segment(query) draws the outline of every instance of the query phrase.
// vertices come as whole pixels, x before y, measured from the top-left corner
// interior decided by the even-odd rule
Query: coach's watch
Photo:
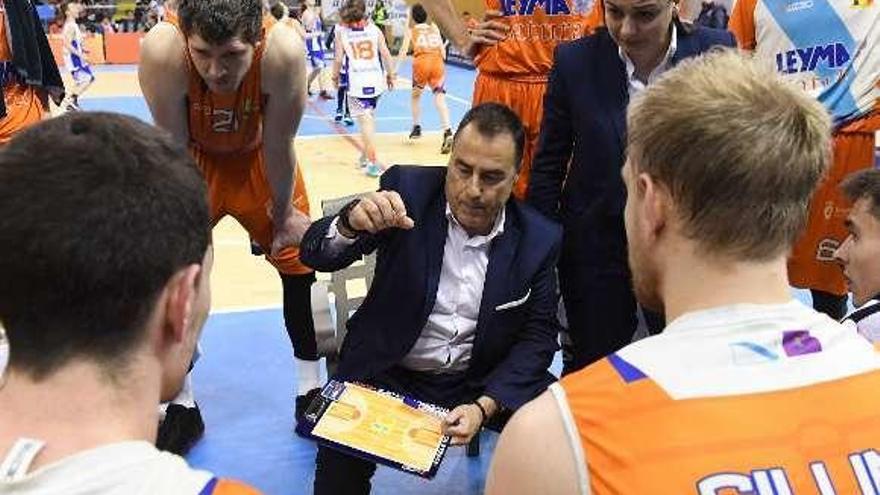
[[[338,213],[338,219],[337,228],[342,236],[350,238],[357,238],[366,231],[356,229],[351,226],[349,217],[351,212],[359,203],[360,199],[356,198],[341,208]]]

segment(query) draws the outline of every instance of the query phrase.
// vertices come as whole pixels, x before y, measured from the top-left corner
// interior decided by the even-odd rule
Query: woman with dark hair
[[[604,18],[604,25],[591,35],[559,45],[545,95],[541,133],[533,163],[527,201],[545,214],[560,221],[564,230],[564,240],[558,268],[561,291],[566,309],[571,345],[565,354],[564,373],[575,371],[629,343],[638,325],[638,309],[632,291],[623,221],[625,191],[620,172],[625,159],[626,111],[629,100],[680,60],[697,55],[717,45],[735,46],[731,33],[691,25],[678,19],[676,3],[671,0],[599,0],[597,7]],[[660,328],[659,315],[646,315],[649,327]]]

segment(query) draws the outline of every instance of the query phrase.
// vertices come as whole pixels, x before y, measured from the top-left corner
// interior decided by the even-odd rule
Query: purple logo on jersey
[[[814,337],[810,335],[809,331],[803,330],[785,331],[783,334],[783,348],[787,356],[791,357],[821,352],[822,348],[820,341]]]

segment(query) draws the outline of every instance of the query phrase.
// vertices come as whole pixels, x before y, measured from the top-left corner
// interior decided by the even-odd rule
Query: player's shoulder
[[[265,51],[263,57],[263,70],[265,74],[270,76],[279,71],[289,71],[292,64],[301,63],[304,56],[305,47],[302,38],[297,34],[295,29],[289,25],[281,23],[277,23],[267,32],[265,43]]]
[[[172,24],[165,22],[160,22],[147,32],[142,41],[140,48],[140,58],[139,71],[155,71],[166,73],[170,71],[182,73],[186,71],[186,42],[181,32]]]
[[[170,23],[166,22],[159,22],[146,33],[141,43],[141,56],[144,56],[145,50],[147,56],[160,56],[168,59],[177,58],[181,59],[185,58],[186,41],[183,35],[177,27]]]

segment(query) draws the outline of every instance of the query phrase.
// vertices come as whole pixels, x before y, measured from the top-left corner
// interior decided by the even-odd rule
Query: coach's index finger
[[[387,197],[393,208],[396,216],[394,223],[396,227],[406,230],[413,228],[415,225],[414,221],[408,216],[405,204],[397,191],[388,191]]]

